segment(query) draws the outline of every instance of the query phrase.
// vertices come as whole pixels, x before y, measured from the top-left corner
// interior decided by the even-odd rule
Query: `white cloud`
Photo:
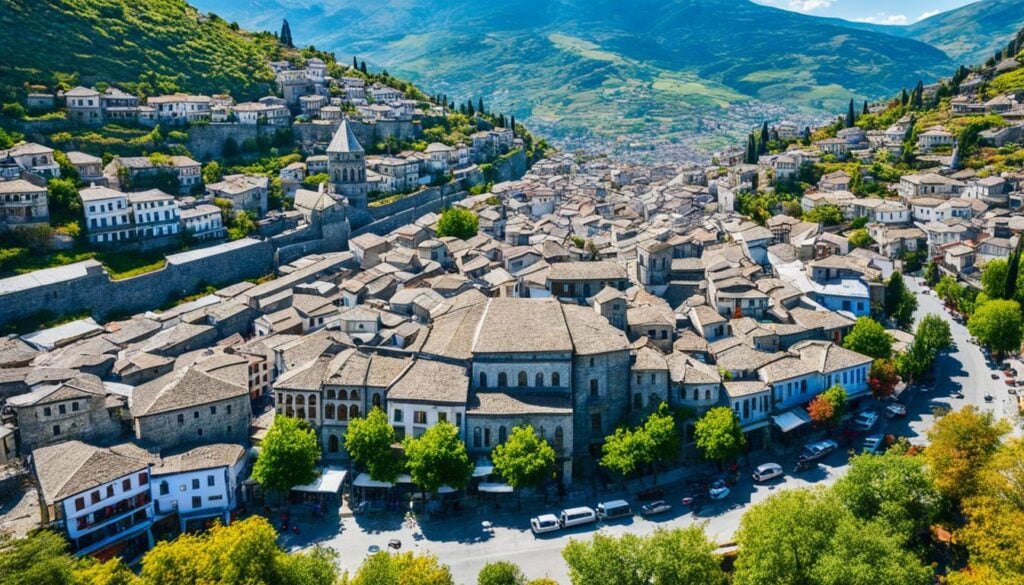
[[[929,18],[938,14],[942,12],[941,10],[937,9],[922,13],[915,21],[920,21]]]
[[[791,9],[803,12],[812,12],[821,9],[827,8],[833,4],[835,0],[790,0],[788,4]]]
[[[876,15],[857,19],[858,21],[876,24],[887,25],[900,25],[908,23],[909,20],[907,16],[902,14],[895,14],[877,13]]]

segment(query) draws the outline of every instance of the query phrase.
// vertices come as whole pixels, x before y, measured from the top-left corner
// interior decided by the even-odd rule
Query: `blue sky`
[[[753,0],[756,2],[802,13],[882,24],[909,24],[936,14],[971,3],[975,0]]]

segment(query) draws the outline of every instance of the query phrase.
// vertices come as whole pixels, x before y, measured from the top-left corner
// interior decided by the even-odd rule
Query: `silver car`
[[[784,475],[784,471],[781,465],[774,463],[765,463],[757,467],[752,474],[753,480],[756,482],[763,482],[771,480]]]

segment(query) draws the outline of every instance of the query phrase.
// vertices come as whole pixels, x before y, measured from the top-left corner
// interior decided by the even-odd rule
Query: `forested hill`
[[[183,0],[3,0],[0,17],[0,99],[7,101],[30,85],[52,87],[109,83],[141,95],[181,91],[204,93],[229,92],[239,100],[266,95],[274,78],[267,62],[280,56],[281,48],[273,34],[248,33],[216,16],[202,14]]]

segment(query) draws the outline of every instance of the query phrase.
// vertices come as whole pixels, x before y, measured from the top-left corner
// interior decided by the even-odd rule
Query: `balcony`
[[[141,508],[117,518],[116,520],[74,540],[76,550],[80,554],[87,554],[90,550],[95,550],[112,543],[121,538],[127,537],[131,533],[145,528],[152,522],[147,509]]]
[[[76,520],[77,530],[82,531],[88,530],[106,523],[115,521],[138,510],[144,510],[150,501],[150,495],[148,491],[126,499],[122,500],[111,506],[107,506],[91,514],[79,517]]]

